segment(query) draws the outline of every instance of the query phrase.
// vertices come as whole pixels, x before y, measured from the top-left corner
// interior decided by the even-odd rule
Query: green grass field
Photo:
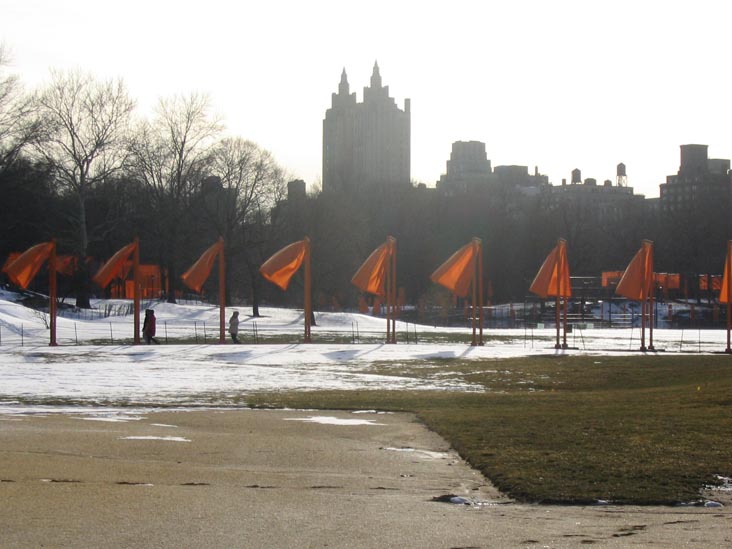
[[[495,483],[497,487],[517,500],[550,503],[589,503],[604,499],[615,503],[664,504],[698,501],[701,488],[717,481],[716,475],[732,476],[732,356],[698,356],[562,357],[536,357],[489,361],[408,362],[403,364],[374,363],[373,373],[427,377],[440,376],[469,381],[486,389],[482,392],[398,392],[394,391],[320,392],[248,395],[242,399],[249,405],[337,409],[372,409],[415,412],[426,425],[447,439],[460,454]]]

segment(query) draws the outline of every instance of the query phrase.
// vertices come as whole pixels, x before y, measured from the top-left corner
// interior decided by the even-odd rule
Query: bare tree
[[[22,149],[33,140],[39,130],[39,123],[31,96],[25,93],[17,76],[0,72],[0,173],[4,172],[14,161]],[[10,56],[6,47],[0,43],[0,70],[9,64]]]
[[[285,195],[285,174],[271,154],[253,142],[239,138],[226,138],[219,142],[213,151],[210,173],[222,185],[204,189],[202,201],[209,221],[213,223],[218,234],[224,237],[226,244],[226,254],[230,264],[239,256],[243,256],[252,289],[253,315],[258,317],[259,283],[258,267],[263,260],[263,251],[271,231],[269,227],[269,212]]]
[[[76,198],[78,209],[69,216],[76,236],[72,237],[75,244],[81,270],[77,292],[77,306],[89,307],[89,277],[84,267],[90,239],[87,218],[87,200],[94,187],[114,175],[123,165],[126,155],[126,142],[130,117],[135,105],[128,95],[123,80],[96,81],[91,75],[75,71],[65,73],[52,71],[51,83],[37,94],[36,100],[42,120],[42,130],[36,142],[36,152],[51,166],[60,189]]]
[[[186,229],[185,219],[190,212],[191,200],[200,187],[202,179],[210,162],[212,147],[222,128],[220,120],[209,114],[209,99],[206,95],[192,94],[186,97],[176,97],[160,100],[153,120],[142,122],[131,142],[130,168],[133,176],[145,185],[151,199],[161,237],[158,243],[158,253],[160,260],[167,269],[169,285],[168,301],[174,302],[177,283],[178,254]]]

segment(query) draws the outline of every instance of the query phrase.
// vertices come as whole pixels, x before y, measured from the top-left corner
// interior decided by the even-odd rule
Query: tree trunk
[[[82,192],[79,196],[79,216],[80,246],[77,261],[77,276],[75,277],[76,295],[76,305],[78,308],[91,309],[90,299],[91,287],[91,275],[86,260],[88,244],[88,239],[85,198]]]
[[[166,297],[166,303],[177,304],[175,293],[176,295],[176,282],[174,262],[170,260],[167,268],[168,284],[168,291]]]
[[[74,282],[76,289],[76,307],[84,309],[91,309],[90,299],[91,287],[91,277],[88,265],[85,260],[85,257],[78,257],[77,266],[77,270]]]
[[[250,268],[251,281],[252,285],[252,316],[256,318],[260,318],[259,303],[259,284],[257,278],[258,272],[252,273]]]

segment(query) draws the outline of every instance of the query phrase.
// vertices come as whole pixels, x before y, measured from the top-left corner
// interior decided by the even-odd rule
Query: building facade
[[[453,143],[450,158],[446,163],[446,171],[436,183],[436,187],[442,195],[453,196],[478,192],[504,190],[514,191],[527,195],[537,194],[540,188],[548,184],[548,176],[540,175],[537,168],[534,174],[530,174],[527,166],[513,165],[497,166],[493,169],[486,153],[485,143],[477,141],[459,141]]]
[[[342,73],[337,93],[332,93],[332,105],[326,112],[323,125],[323,192],[351,192],[375,187],[386,188],[405,188],[410,186],[410,141],[411,135],[410,100],[405,98],[404,109],[400,109],[389,95],[389,87],[382,84],[378,64],[374,64],[370,85],[363,89],[363,101],[358,103],[355,92],[351,94],[345,68]]]
[[[726,209],[732,198],[732,176],[730,172],[730,159],[708,159],[708,145],[689,144],[680,146],[680,166],[677,174],[668,176],[665,184],[660,184],[660,209],[663,214],[671,214],[685,212],[690,212],[713,205],[723,205]]]
[[[599,222],[606,221],[620,221],[631,218],[645,211],[646,201],[644,195],[635,195],[632,187],[615,185],[609,180],[605,180],[602,185],[598,185],[594,178],[587,178],[584,182],[574,183],[567,185],[564,179],[562,186],[548,185],[542,188],[540,199],[541,207],[547,210],[553,210],[569,207],[575,210],[590,214],[592,218]]]

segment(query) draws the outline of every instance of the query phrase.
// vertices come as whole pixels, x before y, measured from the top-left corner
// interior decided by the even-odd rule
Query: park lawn
[[[501,490],[519,501],[553,503],[591,503],[600,500],[629,504],[667,504],[697,502],[703,487],[718,482],[717,475],[732,477],[732,357],[721,355],[677,356],[635,356],[619,357],[527,357],[503,360],[471,361],[456,360],[409,362],[399,365],[377,363],[372,366],[375,373],[426,377],[447,376],[481,385],[485,392],[328,391],[249,395],[242,397],[249,405],[331,409],[373,409],[414,412],[429,427],[445,438],[468,461],[483,473]]]

